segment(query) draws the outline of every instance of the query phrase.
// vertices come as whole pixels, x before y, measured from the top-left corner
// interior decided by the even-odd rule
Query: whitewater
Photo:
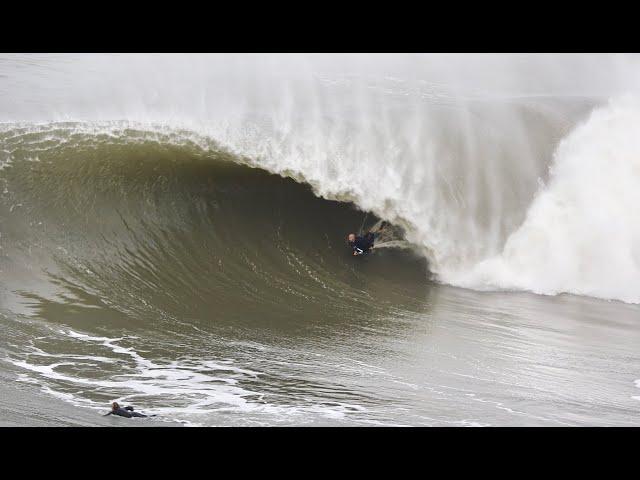
[[[640,111],[637,97],[612,101],[609,105],[593,112],[586,121],[575,128],[560,144],[555,152],[548,183],[541,186],[528,210],[524,223],[509,237],[500,255],[482,261],[460,276],[453,274],[453,282],[475,288],[489,287],[523,289],[544,294],[572,293],[636,303],[640,302],[640,212],[637,207],[640,201]]]

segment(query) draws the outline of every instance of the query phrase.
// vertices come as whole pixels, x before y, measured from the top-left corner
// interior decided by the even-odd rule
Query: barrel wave
[[[23,294],[33,282],[44,282],[42,303],[51,288],[83,292],[120,310],[142,315],[144,311],[175,320],[213,308],[221,320],[233,322],[253,316],[237,307],[242,304],[267,316],[319,308],[328,303],[352,311],[373,299],[352,286],[379,281],[386,298],[392,298],[394,283],[427,284],[426,262],[408,251],[380,250],[375,263],[366,259],[355,265],[345,242],[345,233],[375,223],[375,217],[366,215],[352,204],[320,199],[305,185],[248,166],[241,160],[211,143],[205,148],[194,143],[183,131],[165,134],[126,127],[56,124],[36,128],[10,129],[2,133],[3,144],[10,150],[1,173],[4,190],[2,206],[5,222],[3,233],[6,290],[28,298],[31,306],[41,293],[36,289]]]

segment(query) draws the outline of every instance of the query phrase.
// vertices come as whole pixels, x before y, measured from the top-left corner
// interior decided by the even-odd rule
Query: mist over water
[[[146,404],[156,412],[199,424],[598,424],[625,424],[634,418],[637,371],[637,308],[640,298],[640,56],[618,54],[209,54],[4,54],[0,59],[0,298],[8,362],[28,381],[67,402],[98,409],[113,398]],[[344,234],[385,218],[403,231],[406,240],[355,263],[344,244]],[[614,372],[606,381],[578,371]]]

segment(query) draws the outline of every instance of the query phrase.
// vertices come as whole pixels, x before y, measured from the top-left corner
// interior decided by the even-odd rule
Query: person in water
[[[104,416],[115,415],[124,417],[128,418],[137,417],[146,417],[148,416],[141,413],[135,412],[133,407],[129,406],[123,408],[119,406],[118,402],[112,402],[112,410]]]
[[[387,221],[383,221],[377,231],[370,231],[363,236],[358,236],[354,233],[350,233],[347,238],[348,244],[353,250],[353,254],[354,256],[366,254],[373,248],[375,239],[377,238],[383,229],[387,225]]]

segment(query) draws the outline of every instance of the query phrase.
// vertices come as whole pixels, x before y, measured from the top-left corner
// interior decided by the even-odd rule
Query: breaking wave
[[[66,168],[74,183],[57,185],[56,200],[65,203],[61,196],[87,188],[75,201],[85,202],[93,177],[125,193],[134,183],[124,183],[123,175],[135,175],[138,170],[164,169],[166,186],[190,168],[188,161],[170,171],[184,157],[214,157],[276,173],[308,185],[319,198],[353,204],[403,228],[407,239],[428,262],[430,277],[440,282],[477,289],[518,289],[547,294],[565,292],[639,303],[639,288],[637,188],[638,182],[637,101],[620,93],[632,91],[638,70],[636,56],[490,56],[242,56],[104,56],[81,57],[61,66],[53,55],[33,60],[50,71],[50,90],[33,89],[39,77],[23,73],[24,92],[18,85],[3,97],[2,178],[6,184],[3,203],[14,215],[19,201],[6,198],[25,192],[24,179],[9,179],[17,161],[42,162],[46,156],[59,172]],[[300,224],[312,225],[314,238],[343,234],[361,223],[356,214],[330,233],[327,219],[309,211],[300,214]],[[114,199],[108,195],[91,205],[111,219]],[[60,178],[40,165],[38,183],[58,182]],[[201,208],[199,222],[207,222],[212,206],[193,204],[188,209]],[[148,213],[137,207],[140,224],[151,221]],[[231,216],[225,229],[239,236]],[[75,203],[79,215],[87,215],[83,203]],[[161,160],[151,159],[150,141]],[[478,74],[480,63],[494,75]],[[569,73],[577,82],[566,83]],[[241,252],[252,248],[240,243]]]

